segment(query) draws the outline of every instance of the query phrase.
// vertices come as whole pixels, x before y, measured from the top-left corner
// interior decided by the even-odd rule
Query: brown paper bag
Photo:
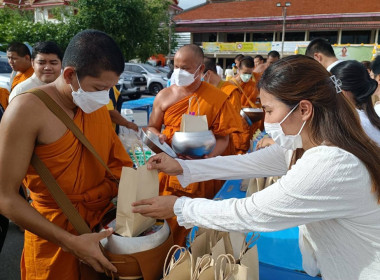
[[[192,270],[193,272],[192,265],[193,259],[191,254],[186,248],[178,246],[179,245],[174,245],[170,250],[165,261],[163,272],[163,280],[179,280],[177,279],[186,280],[192,280]]]
[[[180,127],[180,132],[196,132],[207,131],[208,129],[208,125],[207,116],[205,115],[200,115],[199,102],[196,96],[194,96],[189,99],[188,114],[183,114],[182,117]],[[196,112],[190,112],[191,104],[191,102],[194,97],[196,98],[198,105],[198,111]]]
[[[138,200],[154,197],[159,195],[159,183],[157,170],[148,171],[146,165],[143,165],[135,169],[127,167],[123,167],[119,186],[117,207],[116,220],[116,233],[128,237],[133,237],[137,236],[152,226],[153,226],[156,220],[152,218],[142,216],[141,214],[136,213],[132,213],[132,203]]]

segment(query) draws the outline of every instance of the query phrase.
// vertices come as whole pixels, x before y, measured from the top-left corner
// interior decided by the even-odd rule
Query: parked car
[[[6,57],[0,57],[0,87],[8,89],[10,91],[11,86],[10,83],[10,77],[12,72],[12,68],[10,66]]]
[[[122,97],[127,97],[127,98],[132,100],[139,99],[143,93],[147,91],[147,81],[144,75],[127,71],[126,72],[126,68],[122,74],[121,74],[117,85],[116,86],[120,92]]]
[[[125,66],[125,70],[137,73],[142,74],[146,77],[147,81],[148,90],[150,94],[155,95],[165,87],[166,87],[168,79],[167,74],[148,64],[130,63],[126,63]]]

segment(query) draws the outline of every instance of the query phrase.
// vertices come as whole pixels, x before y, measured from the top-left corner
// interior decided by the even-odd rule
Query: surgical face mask
[[[210,77],[210,75],[208,75],[208,70],[206,73],[205,72],[201,78],[201,81],[205,81],[205,82],[209,83]]]
[[[93,112],[106,105],[109,103],[109,91],[107,90],[88,92],[84,91],[81,87],[77,74],[76,75],[78,82],[79,86],[79,90],[75,91],[70,83],[70,86],[72,90],[73,102],[79,107],[86,113],[88,114]]]
[[[240,74],[240,77],[243,82],[246,83],[251,79],[252,75],[253,74]]]
[[[294,150],[298,148],[302,148],[302,138],[300,134],[303,128],[306,123],[306,121],[302,124],[301,128],[297,134],[298,135],[285,135],[282,129],[281,125],[288,117],[298,106],[300,104],[297,104],[285,117],[280,123],[268,123],[264,122],[264,124],[265,130],[274,141],[282,147],[288,150]]]
[[[174,70],[172,75],[174,83],[178,86],[188,86],[192,84],[198,76],[195,76],[195,75],[198,71],[200,68],[202,64],[196,69],[196,70],[193,74],[188,72],[188,71],[178,68],[177,68]]]

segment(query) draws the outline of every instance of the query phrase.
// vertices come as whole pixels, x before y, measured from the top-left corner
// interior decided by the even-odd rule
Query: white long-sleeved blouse
[[[336,147],[319,146],[307,150],[302,157],[279,181],[267,188],[244,199],[232,199],[217,201],[202,199],[179,198],[175,203],[174,210],[179,224],[186,227],[199,226],[229,231],[275,231],[301,225],[304,236],[313,248],[323,279],[332,280],[380,279],[380,207],[375,193],[371,192],[371,178],[365,166],[357,157],[346,151]],[[219,157],[206,160],[188,161],[180,161],[185,173],[179,177],[183,184],[199,180],[253,177],[281,174],[281,170],[285,173],[286,164],[278,153],[280,148],[275,145],[261,151],[242,156]],[[268,174],[262,174],[263,168],[268,168]]]

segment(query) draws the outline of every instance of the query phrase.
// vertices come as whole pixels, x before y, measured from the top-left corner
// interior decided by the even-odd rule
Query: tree
[[[60,15],[64,14],[64,17],[58,16],[61,21],[58,23],[33,23],[33,14],[29,11],[23,11],[8,8],[0,9],[0,44],[6,45],[13,41],[29,42],[32,45],[39,41],[43,41],[50,40],[54,41],[64,50],[72,37],[81,30],[90,29],[96,29],[105,32],[114,38],[120,47],[127,61],[134,58],[140,58],[143,62],[152,55],[160,53],[164,54],[168,53],[169,25],[169,20],[168,8],[171,3],[167,0],[114,0],[110,1],[98,0],[80,0],[71,3],[78,12],[68,15],[64,8],[54,8],[54,15]]]

